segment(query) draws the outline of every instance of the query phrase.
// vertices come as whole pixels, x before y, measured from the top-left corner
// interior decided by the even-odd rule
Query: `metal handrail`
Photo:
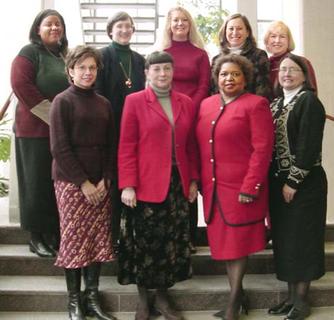
[[[334,121],[334,116],[326,114],[326,119],[333,121]]]
[[[5,103],[0,110],[0,121],[1,121],[6,113],[7,110],[11,102],[14,97],[14,94],[15,93],[11,92],[7,99]]]

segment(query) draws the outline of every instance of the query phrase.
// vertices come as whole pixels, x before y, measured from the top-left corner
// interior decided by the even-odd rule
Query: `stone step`
[[[66,312],[67,296],[64,277],[60,276],[0,276],[0,311],[31,312]],[[177,284],[169,290],[177,309],[188,311],[198,311],[217,310],[224,306],[227,302],[229,291],[227,276],[196,276],[191,279]],[[250,301],[250,309],[266,309],[270,306],[279,302],[286,296],[286,284],[277,280],[273,274],[264,275],[246,275],[244,281],[244,287]],[[134,312],[137,302],[136,285],[120,286],[115,277],[101,277],[100,288],[102,300],[105,310],[117,312]],[[313,282],[309,296],[313,307],[334,306],[334,272],[328,272],[322,279]]]
[[[35,275],[44,276],[63,275],[63,269],[54,266],[55,258],[41,258],[30,252],[27,245],[22,245],[0,244],[0,275]],[[225,264],[219,261],[215,261],[211,259],[210,252],[208,247],[197,247],[198,251],[192,258],[193,271],[195,275],[217,275],[226,274]],[[274,273],[273,255],[272,250],[264,250],[249,257],[248,274],[257,274]],[[326,245],[326,271],[334,271],[334,243],[329,241]],[[117,274],[117,262],[110,262],[104,264],[102,268],[102,275],[113,276]]]
[[[5,224],[0,224],[0,244],[27,244],[29,241],[29,234],[27,231],[21,230],[18,224],[12,224],[9,223]],[[206,228],[202,226],[203,227],[198,227],[197,238],[197,242],[199,246],[207,246]],[[327,224],[326,229],[325,240],[328,242],[334,242],[334,224]]]
[[[52,313],[50,312],[0,312],[0,319],[7,320],[68,320],[68,314],[65,312]],[[306,319],[308,320],[333,320],[334,311],[334,307],[321,307],[319,308],[312,308],[312,312],[311,316]],[[209,311],[199,311],[191,312],[187,311],[182,313],[185,320],[218,320],[212,314],[218,310],[211,310]],[[273,317],[267,314],[267,309],[256,309],[250,311],[247,317],[243,318],[246,320],[273,320]],[[112,314],[117,317],[118,320],[134,320],[134,312],[117,312]],[[162,320],[165,319],[161,316],[155,318],[155,320]]]

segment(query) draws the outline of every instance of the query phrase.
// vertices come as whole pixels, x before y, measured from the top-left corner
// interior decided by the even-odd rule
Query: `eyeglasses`
[[[241,76],[243,74],[240,72],[235,71],[233,72],[223,72],[218,75],[224,78],[228,78],[226,77],[231,76],[233,78],[237,78]]]
[[[303,72],[301,71],[303,70],[292,67],[286,68],[288,67],[283,67],[279,69],[279,72],[283,72],[284,73],[288,72],[290,73]]]

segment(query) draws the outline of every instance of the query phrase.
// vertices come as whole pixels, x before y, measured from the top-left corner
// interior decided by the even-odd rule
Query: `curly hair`
[[[212,76],[216,86],[218,87],[218,79],[221,68],[223,64],[227,63],[231,63],[235,64],[239,66],[245,78],[246,85],[246,89],[249,89],[251,87],[253,78],[253,66],[251,62],[246,58],[240,55],[234,54],[229,54],[227,55],[218,57],[215,62],[213,67]]]

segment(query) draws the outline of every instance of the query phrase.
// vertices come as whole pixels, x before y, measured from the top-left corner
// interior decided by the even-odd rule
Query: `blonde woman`
[[[267,52],[271,55],[269,59],[270,63],[270,79],[273,87],[275,98],[278,94],[277,90],[279,85],[278,79],[279,65],[283,58],[284,58],[291,52],[295,49],[295,43],[291,32],[288,26],[284,22],[280,21],[273,21],[269,26],[267,30],[264,38],[264,42]],[[311,63],[304,56],[302,58],[307,67],[310,80],[310,84],[312,89],[317,93],[317,86],[315,73]]]
[[[197,110],[198,110],[202,100],[209,95],[210,79],[210,64],[208,55],[204,49],[204,43],[193,19],[189,12],[181,6],[170,9],[167,15],[162,40],[162,45],[161,49],[169,53],[173,57],[174,63],[174,74],[172,83],[173,89],[187,95],[192,99]],[[196,241],[196,233],[198,217],[198,213],[197,202],[190,205],[191,242],[190,247],[192,253],[197,252],[194,244]]]

